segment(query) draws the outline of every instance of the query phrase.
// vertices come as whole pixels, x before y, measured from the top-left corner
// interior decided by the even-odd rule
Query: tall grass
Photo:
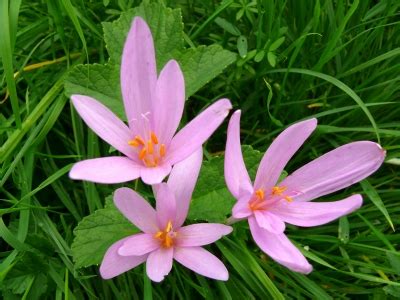
[[[378,140],[387,151],[387,159],[381,170],[360,184],[330,197],[337,200],[352,193],[363,193],[364,206],[354,214],[324,226],[307,229],[289,228],[288,233],[292,240],[312,250],[304,252],[316,268],[309,276],[294,273],[274,263],[259,250],[248,235],[244,224],[236,224],[235,234],[224,239],[212,248],[226,261],[231,279],[225,283],[204,279],[175,264],[171,275],[161,284],[153,284],[145,277],[142,266],[109,282],[99,278],[97,268],[74,269],[70,248],[73,238],[73,229],[82,218],[104,205],[104,200],[112,191],[112,187],[71,181],[66,175],[72,163],[83,157],[95,157],[108,153],[108,148],[88,129],[71,109],[70,101],[64,96],[63,81],[69,69],[80,62],[103,63],[108,60],[102,37],[101,22],[115,20],[124,11],[140,3],[132,0],[59,0],[13,1],[0,0],[0,97],[0,160],[1,166],[0,183],[0,290],[4,299],[197,299],[262,299],[347,298],[390,299],[400,297],[400,234],[394,230],[400,226],[400,186],[399,182],[400,154],[400,25],[400,2],[387,0],[330,1],[226,0],[222,2],[210,0],[163,1],[168,6],[182,9],[184,20],[187,46],[217,43],[239,55],[236,63],[188,100],[185,114],[189,119],[213,99],[222,95],[231,99],[235,107],[242,109],[243,142],[263,151],[284,126],[305,118],[319,117],[319,124],[317,131],[289,165],[288,172],[339,145],[356,140]],[[224,150],[226,126],[222,126],[205,147],[211,155]]]

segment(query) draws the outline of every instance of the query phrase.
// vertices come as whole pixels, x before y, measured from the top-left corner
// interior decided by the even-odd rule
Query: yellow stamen
[[[133,139],[128,141],[129,145],[137,149],[137,154],[140,160],[142,160],[144,165],[147,167],[154,167],[158,166],[166,155],[166,148],[165,144],[161,144],[157,136],[153,131],[149,131],[149,135],[146,135],[147,138],[145,139],[140,135],[136,135]]]
[[[288,196],[285,196],[284,199],[288,202],[292,202],[293,201],[292,197]]]
[[[172,227],[172,223],[170,220],[167,224],[165,231],[167,232],[171,231]]]
[[[135,139],[140,145],[144,146],[145,144],[145,142],[141,136],[137,135],[136,134]]]
[[[149,154],[153,154],[154,153],[154,149],[153,144],[151,140],[150,139],[147,143],[147,150]]]
[[[161,241],[161,246],[168,248],[172,246],[173,246],[174,238],[176,236],[176,232],[173,231],[172,221],[169,221],[164,231],[158,231],[153,237]]]
[[[165,144],[161,144],[160,147],[159,152],[161,157],[164,157],[166,153],[166,149]]]
[[[145,164],[147,167],[156,167],[157,165],[158,164],[150,160],[146,157],[145,156],[143,160]]]
[[[138,147],[139,145],[138,141],[134,139],[135,140],[132,140],[128,141],[128,143],[129,145],[134,147]]]
[[[258,189],[255,193],[258,198],[260,199],[264,199],[264,191],[262,189]]]
[[[275,186],[272,189],[272,195],[278,195],[278,196],[282,195],[282,193],[288,188],[283,186],[282,187],[276,186]]]
[[[139,157],[142,161],[146,155],[147,151],[146,148],[142,148],[140,152],[139,153]]]
[[[264,200],[264,198],[265,194],[263,189],[260,189],[256,190],[254,195],[252,199],[249,203],[249,208],[253,211],[266,208],[265,207],[266,203]]]
[[[173,244],[173,239],[168,235],[166,235],[163,245],[164,247],[168,248],[172,246]]]
[[[158,139],[155,133],[153,132],[151,132],[151,139],[154,144],[158,144]]]
[[[153,236],[158,239],[161,238],[161,237],[164,233],[161,231],[158,232]]]

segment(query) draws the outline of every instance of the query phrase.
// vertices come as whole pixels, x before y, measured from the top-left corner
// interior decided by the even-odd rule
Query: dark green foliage
[[[288,172],[339,145],[356,140],[379,140],[387,152],[387,160],[379,171],[360,184],[324,198],[328,200],[342,199],[353,193],[363,193],[364,206],[355,213],[324,226],[306,229],[288,226],[287,233],[313,264],[314,272],[307,276],[293,273],[275,263],[260,251],[252,240],[245,222],[235,224],[234,233],[208,248],[224,260],[231,274],[227,283],[208,280],[176,264],[171,273],[162,284],[151,284],[143,275],[143,267],[139,267],[113,280],[103,281],[98,275],[98,266],[84,267],[98,262],[102,254],[96,248],[90,263],[83,257],[73,260],[77,247],[73,245],[74,235],[92,218],[113,209],[105,205],[105,198],[118,187],[71,181],[66,175],[72,163],[84,158],[109,155],[109,148],[90,131],[72,109],[66,94],[95,90],[94,96],[106,102],[117,112],[119,107],[118,59],[124,36],[112,31],[112,25],[122,15],[125,19],[141,1],[133,0],[37,0],[31,1],[0,1],[0,100],[5,98],[0,105],[0,294],[5,299],[245,299],[394,299],[400,297],[400,220],[400,187],[398,178],[400,163],[400,77],[399,1],[287,0],[226,0],[222,1],[200,0],[162,1],[170,13],[183,18],[183,24],[176,24],[178,36],[157,48],[160,68],[171,56],[182,62],[189,88],[183,124],[216,99],[226,97],[231,99],[236,109],[242,109],[242,143],[253,147],[254,157],[246,160],[253,176],[260,156],[275,137],[285,126],[305,118],[318,117],[320,126],[287,167]],[[210,191],[212,202],[221,206],[223,214],[209,215],[209,220],[223,221],[233,200],[224,187],[221,168],[226,134],[226,121],[205,146],[206,158],[188,221],[207,219],[199,200],[207,191],[207,172],[219,177]],[[215,57],[217,53],[228,58],[225,63],[220,57],[215,71],[202,81],[197,81],[192,69]],[[114,209],[109,218],[119,221],[118,235],[131,234],[131,227]],[[151,190],[139,182],[130,185],[151,201]],[[196,72],[206,75],[208,69],[196,68]],[[119,38],[111,45],[106,49],[111,37]],[[100,85],[95,79],[105,78]]]

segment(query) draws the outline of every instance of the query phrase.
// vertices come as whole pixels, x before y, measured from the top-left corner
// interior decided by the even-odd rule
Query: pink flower
[[[211,253],[200,247],[214,242],[232,231],[231,226],[207,223],[182,226],[187,215],[192,193],[196,182],[202,161],[202,153],[201,149],[185,160],[175,165],[171,172],[167,183],[162,183],[155,186],[156,210],[151,207],[149,203],[132,190],[128,188],[117,189],[114,195],[114,201],[118,209],[135,225],[144,232],[124,238],[115,243],[107,250],[100,267],[101,276],[105,279],[112,278],[137,266],[146,261],[146,268],[147,274],[152,281],[160,282],[171,270],[174,259],[186,267],[204,276],[220,280],[228,280],[228,271],[221,261]]]
[[[385,152],[378,144],[367,141],[358,141],[341,146],[333,150],[305,165],[278,183],[279,178],[286,164],[303,143],[316,128],[317,120],[312,119],[297,123],[284,130],[273,142],[266,152],[259,166],[254,184],[252,184],[244,164],[240,144],[240,111],[236,111],[229,122],[227,142],[225,156],[225,180],[230,191],[238,201],[233,208],[232,214],[234,219],[242,219],[247,218],[253,238],[262,250],[279,263],[294,271],[306,274],[312,272],[312,267],[301,253],[289,240],[284,233],[286,223],[304,227],[322,225],[354,211],[362,205],[362,195],[353,195],[343,200],[332,202],[308,202],[315,199],[347,187],[367,177],[379,168],[385,158]]]
[[[176,60],[170,60],[164,67],[157,78],[155,55],[152,36],[149,27],[142,18],[136,17],[126,39],[121,62],[121,86],[124,105],[129,127],[101,103],[90,97],[82,95],[72,95],[71,98],[74,106],[79,114],[86,123],[98,136],[125,155],[85,160],[75,164],[70,172],[70,178],[102,183],[119,183],[133,180],[139,177],[147,184],[158,184],[170,173],[172,165],[181,161],[190,155],[204,143],[217,128],[228,114],[232,103],[227,99],[222,99],[214,103],[175,134],[182,116],[185,99],[185,88],[183,74]]]

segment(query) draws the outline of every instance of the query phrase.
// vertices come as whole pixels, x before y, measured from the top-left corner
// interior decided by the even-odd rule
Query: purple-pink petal
[[[162,143],[169,145],[170,142],[177,129],[182,117],[185,99],[185,86],[183,74],[178,63],[174,60],[170,60],[161,71],[156,86],[156,101],[153,106],[154,113],[152,116],[154,126],[154,130]]]
[[[141,233],[130,236],[125,240],[122,245],[118,250],[118,254],[122,256],[139,256],[144,255],[155,250],[160,247],[160,242],[154,236],[154,234]]]
[[[273,213],[283,220],[284,222],[299,226],[308,227],[322,225],[348,214],[360,208],[362,204],[362,196],[357,194],[349,197],[343,200],[331,202],[299,202],[295,201],[290,203],[284,202],[280,203],[273,208]]]
[[[244,190],[251,193],[253,189],[252,184],[245,165],[243,159],[241,148],[240,139],[240,119],[241,111],[237,110],[232,116],[229,122],[227,136],[226,149],[225,153],[224,168],[224,174],[225,180],[229,190],[235,198],[239,199],[242,195]]]
[[[133,138],[133,135],[129,128],[112,112],[102,104],[96,100],[90,97],[81,95],[72,95],[71,97],[73,105],[81,117],[90,128],[101,138],[106,142],[127,156],[133,159],[136,159],[133,148],[127,143]]]
[[[213,279],[226,281],[229,277],[228,271],[222,262],[215,256],[206,250],[200,247],[176,247],[174,253],[174,259],[184,266],[199,274]]]
[[[138,178],[140,174],[140,167],[135,162],[128,158],[124,157],[112,156],[114,157],[109,157],[90,159],[81,161],[73,165],[73,166],[69,173],[70,179],[83,180],[106,184],[111,184],[125,182],[134,180]]]
[[[116,206],[126,218],[132,222],[136,226],[141,230],[146,233],[152,234],[157,233],[159,229],[157,224],[156,211],[152,208],[150,204],[134,191],[128,188],[118,188],[114,193],[114,202]]]
[[[100,274],[103,279],[110,279],[123,273],[139,265],[145,261],[148,255],[136,256],[122,256],[118,254],[118,250],[121,246],[129,237],[127,237],[118,241],[109,247],[103,258],[102,262],[100,266]]]
[[[169,174],[171,170],[171,166],[168,162],[164,162],[164,163],[155,167],[147,167],[143,166],[140,170],[140,174],[141,178],[145,183],[150,185],[157,184],[161,183],[164,178]]]
[[[257,172],[254,187],[255,190],[259,189],[270,190],[277,182],[284,168],[290,159],[297,151],[314,130],[317,125],[317,119],[314,118],[294,124],[283,131],[272,143],[265,153],[263,157]]]
[[[169,149],[167,149],[167,159],[172,165],[183,160],[189,156],[201,146],[212,134],[219,126],[227,116],[232,106],[228,99],[222,99],[215,102],[191,121],[174,136],[171,142]]]
[[[308,201],[334,192],[347,187],[362,180],[377,170],[385,159],[385,151],[378,144],[367,141],[360,141],[344,145],[333,150],[305,165],[283,180],[281,185],[286,187],[290,190],[299,193],[293,198],[297,201]]]
[[[159,227],[163,230],[167,225],[169,221],[174,225],[174,229],[178,229],[175,228],[176,208],[176,203],[175,196],[166,183],[162,183],[157,186],[156,203],[157,219]]]
[[[247,218],[248,217],[253,214],[253,213],[249,206],[249,198],[250,196],[239,199],[239,201],[237,201],[232,210],[232,216],[237,219]]]
[[[147,259],[146,264],[146,272],[149,278],[153,281],[158,282],[163,281],[164,277],[168,275],[172,268],[174,249],[173,247],[167,248],[162,248],[162,247],[150,253]]]
[[[137,131],[134,133],[143,135],[145,134],[142,119],[142,114],[146,114],[152,112],[152,108],[155,96],[155,91],[157,79],[157,75],[154,46],[151,32],[145,21],[139,17],[135,17],[126,39],[122,55],[121,68],[121,88],[125,109],[129,124],[131,129]]]
[[[200,148],[184,160],[174,165],[174,166],[169,176],[167,183],[169,187],[174,193],[177,205],[176,209],[176,213],[175,226],[180,227],[184,222],[186,218],[189,208],[193,191],[197,181],[201,166],[203,157],[203,152],[201,146]]]
[[[176,247],[187,247],[200,246],[210,244],[218,240],[224,236],[232,232],[232,227],[225,225],[221,224],[205,223],[199,224],[194,224],[183,227],[179,229],[176,240]]]
[[[273,259],[293,271],[302,273],[307,274],[312,271],[312,266],[308,262],[301,252],[291,243],[284,233],[278,234],[271,233],[268,231],[260,227],[254,217],[251,217],[248,219],[251,232],[254,239],[258,246],[267,254]]]
[[[262,211],[258,210],[254,212],[254,214],[255,218],[259,226],[264,229],[270,232],[270,233],[279,234],[283,233],[285,229],[285,223],[277,216],[275,214],[268,211]]]

